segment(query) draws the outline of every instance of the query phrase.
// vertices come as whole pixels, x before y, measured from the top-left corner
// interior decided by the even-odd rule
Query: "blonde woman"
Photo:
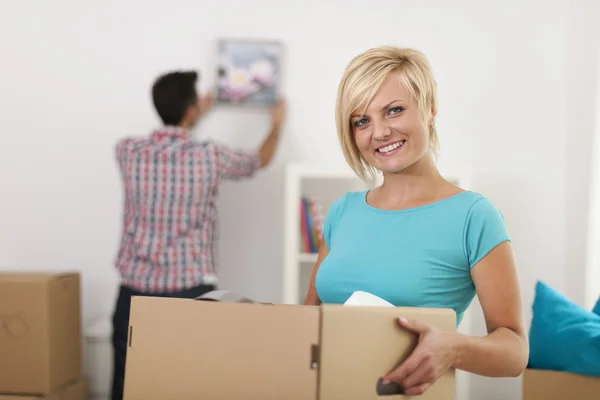
[[[339,86],[336,111],[338,135],[346,159],[357,175],[365,179],[378,170],[384,175],[383,184],[373,190],[347,193],[332,206],[326,220],[323,241],[305,304],[342,303],[356,290],[371,292],[398,306],[454,308],[459,323],[475,295],[480,299],[489,333],[483,337],[473,337],[454,332],[442,331],[419,321],[400,319],[399,325],[420,335],[419,343],[408,359],[387,376],[385,380],[402,385],[407,396],[421,394],[451,367],[490,377],[519,376],[526,367],[528,360],[528,341],[523,319],[520,285],[510,238],[501,212],[483,195],[462,189],[445,180],[436,167],[435,158],[438,146],[435,118],[438,107],[435,81],[428,61],[422,53],[408,48],[380,47],[366,51],[352,60],[346,70]]]

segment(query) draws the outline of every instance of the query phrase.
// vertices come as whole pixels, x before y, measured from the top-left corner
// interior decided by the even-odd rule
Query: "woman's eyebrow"
[[[384,109],[388,109],[391,105],[397,102],[400,102],[401,103],[405,101],[402,99],[397,99],[392,101],[382,108],[382,110]]]
[[[384,110],[390,108],[391,105],[398,102],[398,103],[402,103],[406,101],[403,99],[396,99],[390,102],[386,105],[381,108],[381,110]],[[349,117],[352,118],[360,118],[368,116],[367,114],[362,113],[360,114],[353,114]]]

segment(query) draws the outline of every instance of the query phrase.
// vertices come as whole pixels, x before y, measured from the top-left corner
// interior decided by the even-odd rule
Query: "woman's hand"
[[[456,357],[454,342],[455,332],[444,331],[428,324],[410,319],[399,318],[399,326],[419,334],[418,344],[409,357],[399,366],[384,378],[384,382],[394,382],[400,385],[407,396],[414,396],[422,394],[449,369],[454,365]]]

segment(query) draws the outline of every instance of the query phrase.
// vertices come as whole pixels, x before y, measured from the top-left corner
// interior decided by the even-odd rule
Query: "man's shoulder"
[[[198,141],[192,139],[178,144],[171,149],[175,150],[175,153],[185,157],[192,155],[198,159],[198,157],[204,159],[211,159],[215,158],[218,152],[218,144],[211,140],[204,140]]]
[[[118,155],[124,156],[142,153],[149,150],[158,152],[156,154],[163,154],[167,153],[176,158],[180,156],[186,157],[190,155],[208,157],[215,154],[218,150],[219,145],[215,142],[211,140],[207,140],[197,141],[192,139],[188,140],[175,142],[167,144],[163,143],[158,143],[153,140],[151,135],[143,136],[125,136],[120,138],[116,141],[115,148]]]
[[[130,147],[136,147],[148,142],[149,138],[146,134],[146,136],[124,136],[118,139],[117,140],[115,146],[118,149],[122,149]]]
[[[213,139],[207,138],[208,139],[204,139],[197,141],[193,141],[195,140],[190,141],[191,145],[197,148],[205,149],[211,151],[215,151],[220,148],[224,146],[223,145]]]

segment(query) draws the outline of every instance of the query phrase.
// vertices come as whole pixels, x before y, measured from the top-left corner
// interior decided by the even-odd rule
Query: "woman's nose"
[[[376,140],[384,141],[384,140],[388,139],[391,134],[391,129],[387,124],[383,123],[378,123],[380,124],[373,124],[374,131],[374,135],[373,135]]]

